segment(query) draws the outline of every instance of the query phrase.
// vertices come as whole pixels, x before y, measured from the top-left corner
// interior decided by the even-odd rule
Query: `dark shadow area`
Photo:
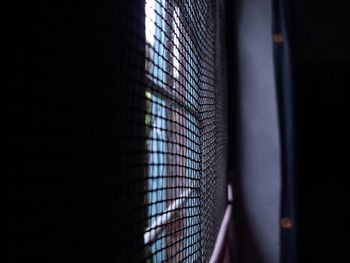
[[[349,257],[347,249],[349,242],[349,228],[348,224],[349,214],[348,165],[349,147],[347,127],[347,121],[348,117],[346,108],[348,104],[345,94],[346,90],[349,86],[347,64],[334,63],[303,63],[298,72],[299,76],[298,87],[299,92],[298,117],[299,131],[298,147],[298,209],[299,220],[298,227],[299,262],[337,262]]]
[[[349,16],[345,3],[341,1],[326,2],[312,1],[290,1],[290,6],[293,38],[292,43],[295,64],[296,92],[297,156],[297,184],[298,240],[298,262],[349,262],[348,248],[349,242],[349,188],[347,183],[349,174],[349,114],[349,101],[348,90],[350,86],[350,58],[348,34]]]
[[[127,107],[132,103],[142,107],[144,101],[131,96],[129,87],[139,87],[138,92],[143,92],[139,85],[144,81],[142,74],[128,70],[129,63],[144,65],[142,38],[145,26],[132,24],[132,15],[142,17],[144,5],[129,2],[107,1],[97,5],[88,0],[84,4],[61,1],[57,3],[51,2],[30,3],[10,8],[12,37],[10,38],[15,69],[11,91],[12,143],[13,161],[10,173],[10,181],[7,189],[8,197],[11,236],[9,241],[11,245],[9,262],[125,262],[143,258],[143,225],[138,224],[140,229],[136,229],[130,211],[135,204],[130,203],[130,196],[141,186],[137,178],[142,172],[141,167],[133,165],[134,161],[142,162],[143,141],[134,139],[139,134],[143,134],[142,126],[137,129],[129,122],[143,122],[143,115],[130,113]],[[141,41],[127,33],[120,37],[123,32],[139,32]],[[130,58],[129,54],[132,49],[142,55]],[[129,240],[134,240],[133,247],[124,244]],[[128,149],[134,151],[132,158],[126,153]],[[126,31],[126,27],[134,26],[134,31]],[[137,201],[143,203],[142,195]]]

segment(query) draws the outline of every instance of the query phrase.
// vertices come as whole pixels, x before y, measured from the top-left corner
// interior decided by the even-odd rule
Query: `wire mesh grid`
[[[13,222],[14,254],[18,262],[32,258],[37,262],[66,262],[207,262],[212,252],[226,203],[225,163],[225,95],[220,91],[224,86],[217,77],[226,78],[217,65],[223,63],[218,56],[222,42],[217,33],[218,23],[217,4],[224,1],[208,0],[164,0],[88,1],[73,3],[63,0],[58,3],[50,1],[34,3],[30,13],[23,7],[15,17],[18,22],[18,54],[23,57],[18,65],[17,86],[23,87],[21,106],[18,116],[23,118],[16,129],[16,149],[21,152],[23,165],[16,165],[12,192],[20,197],[14,207],[23,214],[15,214]],[[31,125],[23,125],[25,119]],[[20,237],[20,233],[26,233],[26,237]]]
[[[146,106],[145,125],[146,145],[144,187],[147,224],[144,233],[146,251],[145,259],[149,262],[207,262],[214,245],[222,213],[214,209],[217,201],[225,203],[225,194],[218,191],[216,165],[216,109],[217,105],[215,76],[216,28],[216,1],[145,0],[145,40],[146,60],[145,64],[146,82]],[[225,181],[223,172],[220,179]]]

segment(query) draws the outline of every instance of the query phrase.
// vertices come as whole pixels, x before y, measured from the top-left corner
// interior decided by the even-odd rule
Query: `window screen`
[[[16,86],[21,87],[16,96],[22,96],[16,103],[15,149],[17,153],[10,192],[14,203],[12,218],[13,256],[17,262],[32,259],[36,262],[209,262],[226,205],[226,104],[223,1],[209,0],[143,0],[70,2],[62,0],[58,2],[27,3],[33,8],[15,9],[13,21],[19,21],[16,30],[17,59]]]
[[[145,90],[146,106],[145,110],[146,166],[144,177],[144,183],[146,214],[146,227],[144,232],[145,258],[150,262],[205,262],[210,258],[225,205],[225,170],[218,170],[218,159],[220,159],[217,122],[222,120],[224,112],[218,106],[225,98],[217,96],[220,92],[216,63],[218,58],[216,42],[217,22],[215,1],[145,0]],[[226,151],[220,147],[220,151]]]

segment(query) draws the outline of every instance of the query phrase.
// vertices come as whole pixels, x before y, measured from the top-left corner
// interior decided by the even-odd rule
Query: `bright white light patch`
[[[173,39],[174,43],[174,53],[173,51],[174,59],[173,64],[174,68],[173,73],[174,77],[177,78],[179,77],[180,58],[180,54],[179,50],[180,46],[179,36],[180,32],[180,22],[179,7],[176,7],[173,14],[173,21],[174,35]]]
[[[155,39],[156,23],[156,14],[155,9],[156,11],[156,0],[146,0],[145,8],[145,12],[146,16],[145,21],[146,41],[153,46],[154,44]]]

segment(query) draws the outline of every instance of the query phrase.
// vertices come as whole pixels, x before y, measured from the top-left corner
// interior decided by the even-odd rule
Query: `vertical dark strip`
[[[288,38],[288,26],[287,11],[285,7],[285,1],[273,0],[273,24],[272,33],[274,54],[275,72],[278,105],[282,159],[282,176],[281,201],[281,263],[292,263],[296,262],[296,226],[295,197],[295,151],[294,147],[295,143],[294,128],[294,106],[293,108],[294,98],[291,58],[290,54]]]
[[[216,93],[215,103],[216,105],[216,162],[217,184],[218,192],[221,194],[220,199],[221,200],[216,207],[218,215],[218,218],[223,218],[223,214],[225,210],[227,203],[222,201],[227,200],[226,192],[228,181],[228,164],[227,160],[228,156],[228,133],[227,122],[228,114],[227,69],[226,34],[226,28],[225,3],[221,0],[216,1],[216,29],[215,60],[215,71]]]

